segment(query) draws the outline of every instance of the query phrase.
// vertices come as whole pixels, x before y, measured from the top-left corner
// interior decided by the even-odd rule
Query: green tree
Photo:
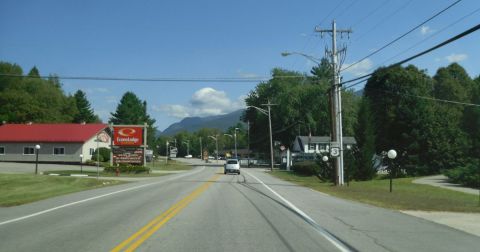
[[[79,123],[83,122],[90,123],[98,122],[100,121],[98,117],[94,113],[90,103],[87,98],[85,93],[83,91],[79,90],[74,94],[74,96],[75,104],[78,111],[78,112],[74,117],[73,122]]]
[[[111,113],[111,117],[108,122],[113,124],[134,125],[142,125],[146,122],[148,126],[147,131],[147,143],[150,147],[155,146],[156,132],[156,127],[154,126],[155,120],[151,118],[147,111],[147,105],[146,101],[142,101],[132,92],[126,92],[122,97],[116,109],[116,113]]]
[[[29,72],[28,75],[30,77],[40,77],[40,75],[39,71],[35,65]]]
[[[430,146],[429,150],[431,166],[439,168],[436,169],[451,169],[456,167],[465,165],[469,146],[470,146],[468,136],[465,132],[465,107],[460,105],[438,102],[433,104],[434,108],[433,114],[435,115],[434,124],[430,132]],[[473,85],[472,81],[464,69],[455,63],[438,70],[434,77],[433,93],[436,98],[457,101],[470,102]]]
[[[429,137],[426,133],[431,129],[432,123],[432,116],[431,103],[415,96],[429,96],[432,89],[432,82],[429,76],[423,71],[419,70],[415,67],[411,65],[406,67],[395,66],[395,67],[381,68],[375,71],[365,86],[364,98],[370,103],[370,110],[373,115],[374,133],[375,137],[375,152],[378,153],[391,149],[395,149],[399,154],[395,160],[396,163],[409,174],[411,175],[432,173],[435,167],[428,166]]]
[[[363,99],[360,105],[358,113],[358,121],[355,128],[355,135],[357,146],[359,151],[354,153],[355,161],[355,170],[352,176],[357,180],[367,180],[371,179],[375,176],[376,172],[373,166],[373,158],[375,154],[375,134],[374,119],[373,115],[371,111],[371,105],[368,99]]]

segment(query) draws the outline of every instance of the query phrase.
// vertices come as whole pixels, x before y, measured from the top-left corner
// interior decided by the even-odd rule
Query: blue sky
[[[331,40],[329,36],[321,37],[313,31],[315,26],[330,28],[332,19],[336,19],[338,28],[353,28],[350,38],[341,38],[340,43],[349,46],[345,64],[355,62],[415,26],[455,1],[452,0],[419,1],[407,0],[275,1],[271,0],[245,1],[214,0],[208,1],[69,1],[41,1],[1,0],[0,5],[0,60],[19,64],[26,72],[35,65],[43,75],[148,78],[209,78],[268,77],[274,66],[307,73],[314,64],[301,56],[281,57],[281,51],[296,51],[319,57],[323,57],[325,47]],[[85,91],[96,113],[106,121],[125,91],[132,91],[148,103],[148,111],[157,121],[160,131],[185,116],[202,116],[226,113],[243,107],[243,99],[258,83],[150,82],[62,80],[66,93],[73,93],[80,88]],[[479,23],[480,11],[452,24],[480,7],[479,0],[464,0],[449,10],[388,48],[343,72],[344,80],[369,72],[382,65],[393,63],[430,47]],[[433,75],[438,67],[445,66],[452,62],[459,62],[473,78],[480,74],[480,35],[476,33],[411,62]],[[395,58],[390,58],[427,38],[427,40]]]

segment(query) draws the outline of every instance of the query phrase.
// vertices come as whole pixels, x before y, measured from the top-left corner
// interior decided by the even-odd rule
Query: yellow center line
[[[197,188],[191,193],[164,212],[160,215],[156,217],[142,228],[127,239],[119,244],[110,251],[115,252],[120,251],[130,244],[130,246],[124,250],[127,251],[133,251],[137,248],[146,240],[172,218],[202,193],[214,182],[221,176],[217,174],[212,177],[208,181]],[[130,243],[135,240],[131,245]]]

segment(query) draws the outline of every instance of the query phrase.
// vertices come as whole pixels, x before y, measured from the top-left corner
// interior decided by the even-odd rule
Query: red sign
[[[114,126],[114,134],[113,145],[118,146],[141,146],[143,142],[143,127],[122,127]]]

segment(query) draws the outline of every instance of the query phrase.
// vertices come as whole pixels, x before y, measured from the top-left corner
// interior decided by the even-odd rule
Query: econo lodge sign
[[[118,146],[141,146],[143,142],[143,127],[133,127],[128,126],[124,127],[118,127],[114,126],[113,128],[114,134],[113,145]]]

